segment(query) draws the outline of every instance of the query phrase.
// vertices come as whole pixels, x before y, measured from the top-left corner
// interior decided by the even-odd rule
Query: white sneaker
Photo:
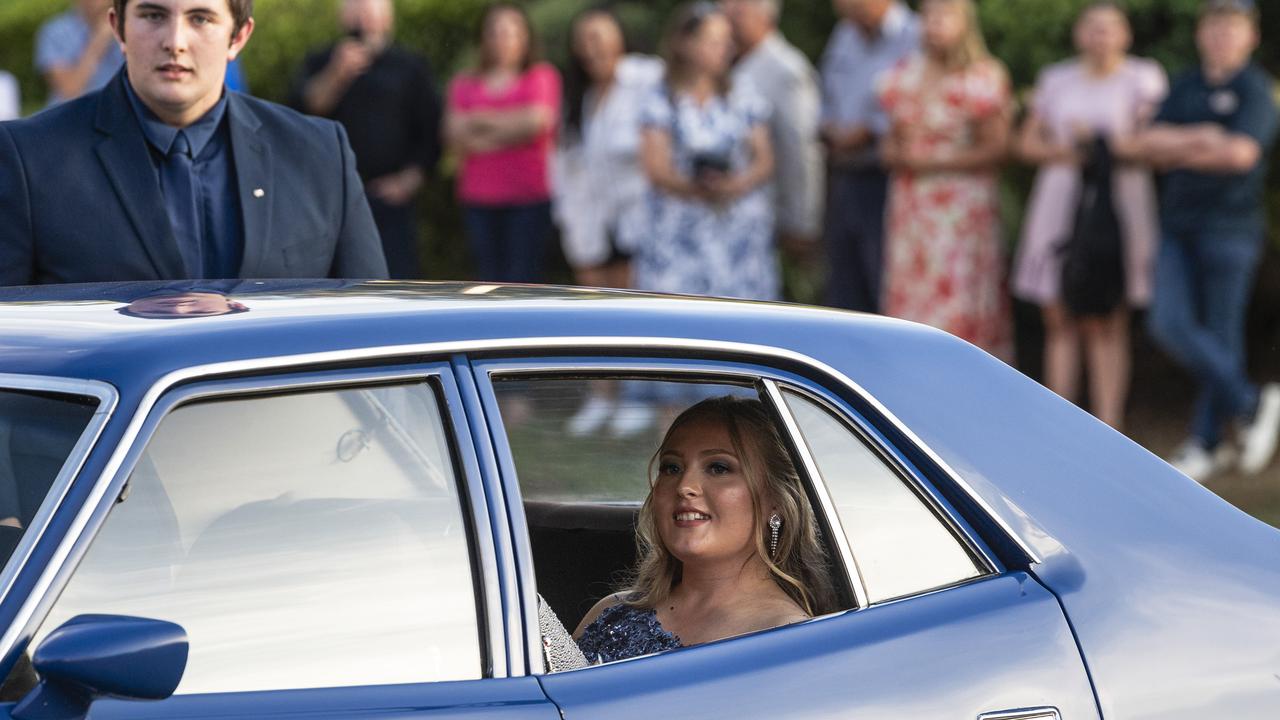
[[[1248,475],[1254,475],[1262,471],[1270,462],[1277,449],[1277,443],[1280,438],[1280,384],[1270,382],[1261,389],[1258,405],[1252,421],[1240,428],[1241,454],[1239,464],[1241,471]]]
[[[613,399],[598,395],[591,395],[568,421],[566,428],[569,435],[575,437],[583,437],[595,434],[602,429],[614,411],[616,403]]]
[[[609,425],[610,435],[615,438],[622,439],[634,436],[650,428],[657,418],[657,412],[653,407],[647,404],[623,404],[614,412]]]
[[[1191,479],[1202,484],[1230,468],[1234,460],[1234,453],[1229,445],[1222,443],[1212,453],[1195,438],[1189,438],[1167,459],[1170,465]]]

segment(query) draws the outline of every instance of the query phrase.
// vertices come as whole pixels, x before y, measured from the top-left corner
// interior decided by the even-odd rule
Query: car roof
[[[310,280],[140,282],[0,288],[0,372],[105,380],[122,387],[151,382],[175,370],[216,363],[370,348],[510,339],[608,337],[689,338],[787,347],[799,326],[842,326],[845,332],[865,332],[869,339],[894,324],[900,332],[920,333],[920,327],[819,308],[581,288],[464,283]],[[156,318],[135,316],[128,309],[133,301],[194,292],[218,293],[243,306],[245,311],[216,316]],[[956,343],[942,333],[928,332],[940,344]]]

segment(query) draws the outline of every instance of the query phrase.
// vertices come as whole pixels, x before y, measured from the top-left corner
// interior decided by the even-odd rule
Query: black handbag
[[[1114,160],[1105,138],[1098,137],[1089,147],[1082,169],[1082,180],[1071,234],[1057,247],[1061,260],[1061,298],[1068,311],[1075,316],[1097,316],[1110,314],[1126,299],[1126,286],[1124,246],[1121,225],[1113,202],[1112,184]]]

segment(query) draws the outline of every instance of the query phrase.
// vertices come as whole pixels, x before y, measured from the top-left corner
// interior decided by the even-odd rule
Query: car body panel
[[[1104,718],[1274,717],[1280,694],[1280,533],[1234,509],[1133,443],[981,351],[935,330],[897,321],[825,310],[719,300],[646,296],[635,293],[482,285],[370,283],[297,286],[243,283],[235,296],[252,309],[243,315],[178,322],[125,318],[115,311],[132,288],[111,285],[0,290],[0,371],[106,381],[120,390],[120,407],[101,435],[100,449],[118,441],[142,397],[158,382],[214,371],[308,363],[387,363],[373,358],[524,352],[643,352],[676,357],[735,357],[799,373],[835,393],[921,468],[978,529],[1011,570],[1025,569],[1058,598],[1088,666]],[[95,450],[67,498],[71,505],[85,497],[85,486],[106,464]],[[42,541],[32,561],[50,560],[53,551]],[[13,588],[17,597],[30,582],[26,569]],[[671,655],[695,658],[719,645]],[[0,610],[0,621],[12,616],[13,596]]]
[[[544,689],[569,718],[735,717],[838,718],[977,718],[980,714],[1030,707],[1056,707],[1064,718],[1098,718],[1096,706],[1073,639],[1055,599],[1025,573],[983,579],[930,594],[733,640],[544,677]]]

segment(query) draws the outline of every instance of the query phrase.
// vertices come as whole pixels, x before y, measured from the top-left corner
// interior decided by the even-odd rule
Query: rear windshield
[[[47,496],[53,484],[94,414],[98,401],[92,398],[68,395],[0,389],[0,566],[7,562]]]

